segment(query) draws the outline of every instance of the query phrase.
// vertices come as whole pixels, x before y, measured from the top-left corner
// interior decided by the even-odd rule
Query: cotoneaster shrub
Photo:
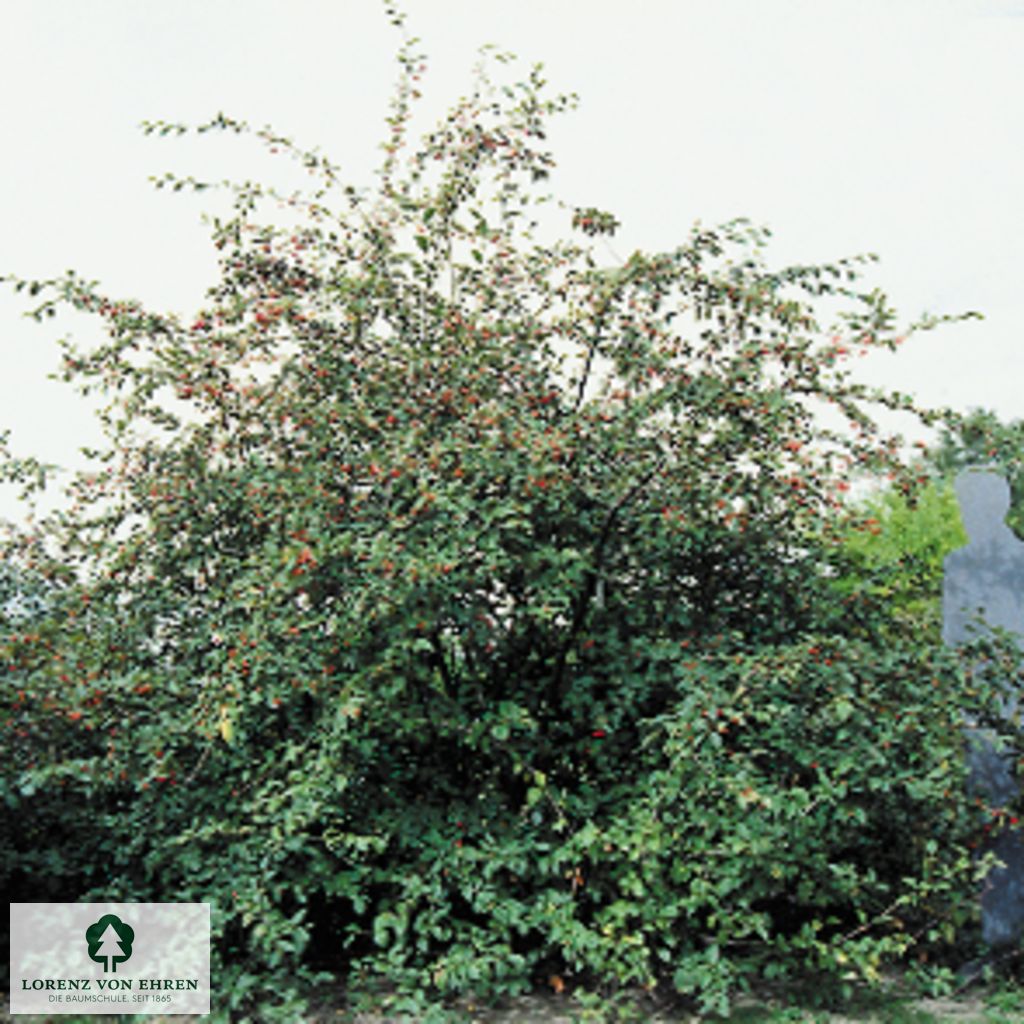
[[[615,230],[612,216],[588,207],[559,207],[568,237],[546,237],[537,190],[552,169],[544,125],[570,101],[547,98],[539,69],[511,85],[482,71],[475,90],[406,159],[407,126],[424,64],[407,43],[377,186],[370,192],[345,184],[333,164],[267,129],[255,135],[314,174],[311,192],[281,197],[254,184],[232,186],[233,214],[212,221],[221,274],[191,318],[153,312],[75,275],[13,285],[35,297],[39,319],[62,304],[104,321],[107,342],[85,351],[66,345],[64,378],[106,396],[107,448],[77,480],[64,510],[7,538],[3,644],[2,880],[21,899],[207,900],[214,905],[216,1020],[299,1020],[310,985],[326,972],[398,1013],[433,1020],[457,996],[489,1000],[541,985],[610,997],[629,986],[681,994],[718,1010],[752,980],[816,971],[846,982],[875,980],[885,962],[968,936],[982,823],[1002,828],[1013,809],[985,815],[965,792],[960,711],[989,718],[997,648],[958,658],[883,619],[868,587],[849,586],[843,537],[870,524],[843,501],[854,474],[889,474],[906,491],[916,482],[870,419],[874,405],[909,408],[908,399],[869,392],[850,379],[849,357],[902,341],[883,295],[858,285],[859,261],[772,269],[763,254],[767,234],[742,223],[695,231],[675,249],[602,266],[587,237]],[[42,487],[44,468],[11,456],[6,476]],[[819,323],[820,308],[838,298],[848,307],[836,328]],[[222,114],[197,131],[250,131]],[[290,207],[286,225],[271,218],[279,199]]]

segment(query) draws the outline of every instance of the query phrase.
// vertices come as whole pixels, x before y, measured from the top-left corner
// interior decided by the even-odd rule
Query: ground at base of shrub
[[[755,994],[739,999],[730,1017],[724,1018],[656,1008],[642,996],[603,1015],[599,1011],[582,1009],[566,994],[538,993],[510,1000],[504,1007],[484,1009],[467,1002],[460,1007],[465,1024],[725,1024],[848,1024],[1024,1024],[1024,991],[1002,987],[978,988],[953,998],[908,998],[900,996],[872,996],[835,1012],[801,1006],[797,1001]],[[377,1013],[348,1010],[343,999],[322,992],[314,1002],[308,1015],[299,1024],[398,1024],[398,1019]],[[0,1024],[78,1024],[79,1017],[10,1016],[6,1003],[0,1011]],[[148,1024],[178,1024],[195,1018],[178,1016],[123,1018],[121,1022],[136,1021]],[[408,1017],[400,1019],[405,1024],[410,1024]]]
[[[1002,988],[975,988],[956,997],[934,998],[908,998],[904,996],[875,996],[855,1001],[841,1010],[829,1011],[802,1006],[799,1001],[755,994],[739,999],[730,1017],[705,1016],[656,1006],[643,996],[604,1012],[582,1009],[570,996],[539,993],[517,998],[498,1008],[475,1008],[470,1002],[461,1006],[466,1024],[715,1024],[727,1021],[731,1024],[943,1024],[1024,1024],[1024,992]],[[307,1024],[392,1024],[392,1019],[381,1013],[349,1011],[323,1000],[318,1002]]]

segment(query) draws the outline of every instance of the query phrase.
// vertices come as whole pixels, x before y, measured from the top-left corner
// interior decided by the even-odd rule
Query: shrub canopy
[[[811,969],[871,980],[886,957],[952,933],[972,916],[971,849],[981,826],[963,787],[960,710],[989,716],[991,683],[878,614],[869,588],[836,584],[847,565],[843,536],[871,525],[843,501],[856,474],[888,474],[904,489],[915,480],[871,419],[873,407],[913,408],[905,396],[870,393],[850,377],[851,356],[902,342],[884,295],[859,285],[861,260],[770,269],[765,232],[741,222],[695,231],[676,249],[605,265],[592,240],[615,231],[615,218],[594,208],[545,205],[545,124],[571,101],[547,97],[539,68],[508,85],[501,54],[482,69],[474,90],[407,157],[409,120],[424,65],[412,42],[404,45],[380,175],[372,191],[345,184],[334,164],[265,128],[253,134],[312,173],[311,190],[282,196],[254,184],[231,185],[232,214],[211,220],[221,271],[201,310],[185,319],[113,297],[79,275],[14,285],[36,296],[39,319],[63,303],[104,321],[107,341],[86,351],[66,343],[62,376],[105,397],[106,448],[72,486],[71,504],[27,532],[9,532],[3,649],[7,747],[0,788],[9,810],[0,863],[7,888],[37,898],[212,901],[222,1013],[294,1020],[304,984],[323,968],[365,990],[383,981],[393,1009],[425,1017],[453,995],[505,995],[544,981],[581,992],[660,986],[720,1008],[751,979]],[[46,478],[36,462],[10,457],[5,472],[32,490]],[[251,131],[221,114],[195,131]],[[837,299],[845,307],[834,328],[818,322]],[[204,189],[202,181],[163,178],[162,185]],[[181,134],[186,127],[155,122],[149,132]],[[552,222],[573,233],[548,240]]]

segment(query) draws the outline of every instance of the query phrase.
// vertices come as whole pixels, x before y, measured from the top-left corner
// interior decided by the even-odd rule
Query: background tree
[[[843,549],[851,561],[840,582],[840,589],[851,598],[855,595],[871,606],[870,618],[889,634],[899,636],[917,629],[932,644],[942,643],[942,600],[945,556],[967,542],[952,481],[938,476],[908,496],[895,489],[884,489],[859,505],[865,519],[846,538]]]
[[[572,102],[547,98],[539,68],[507,85],[484,64],[473,91],[405,158],[410,111],[425,66],[412,41],[404,46],[380,175],[372,192],[344,184],[334,164],[266,128],[254,135],[312,173],[311,191],[284,195],[254,184],[230,185],[232,214],[211,219],[221,274],[196,316],[183,320],[110,295],[79,275],[14,285],[36,296],[40,320],[62,303],[104,320],[108,341],[86,352],[66,345],[64,378],[106,396],[107,447],[73,485],[70,506],[6,543],[5,561],[47,590],[46,614],[29,631],[6,619],[4,697],[12,709],[2,794],[24,830],[9,839],[8,887],[109,897],[112,876],[122,899],[212,900],[224,1015],[295,1020],[306,984],[324,967],[353,983],[388,982],[392,1010],[424,1018],[451,996],[513,994],[552,976],[580,993],[656,985],[721,1009],[750,978],[811,969],[872,981],[883,961],[970,919],[970,847],[980,826],[962,791],[961,708],[986,718],[987,684],[970,683],[954,656],[896,628],[881,648],[870,604],[836,586],[845,536],[871,524],[842,501],[854,473],[888,473],[909,493],[916,479],[870,419],[874,404],[913,409],[909,399],[872,392],[851,380],[849,354],[900,341],[886,297],[857,283],[861,260],[773,269],[763,256],[767,233],[740,222],[695,231],[678,249],[601,266],[586,238],[549,238],[537,187],[552,171],[544,125]],[[565,223],[586,237],[615,230],[614,217],[589,207],[560,207]],[[835,328],[819,324],[815,304],[836,297],[850,306]],[[221,114],[195,131],[251,131]],[[154,122],[150,132],[178,135],[186,127]],[[174,189],[208,184],[164,178]]]
[[[1021,464],[1024,451],[1024,421],[1016,420],[1005,422],[989,410],[975,409],[965,415],[956,417],[942,429],[939,444],[929,459],[933,472],[941,478],[951,481],[960,470],[972,466],[986,466],[994,468],[1005,475],[1011,490],[1011,508],[1006,522],[1019,537],[1024,538],[1024,469]]]
[[[878,604],[873,613],[880,620],[891,619],[898,634],[913,622],[938,643],[941,637],[943,566],[946,555],[966,543],[953,481],[961,470],[974,466],[992,467],[1005,475],[1011,487],[1012,504],[1006,521],[1019,535],[1024,525],[1024,477],[1021,470],[1021,453],[1024,449],[1024,422],[1003,422],[992,412],[978,409],[964,415],[951,414],[941,428],[935,447],[922,452],[915,463],[924,486],[909,495],[896,488],[885,488],[862,502],[863,527],[851,531],[844,546],[852,562],[840,585],[847,594],[857,593]]]

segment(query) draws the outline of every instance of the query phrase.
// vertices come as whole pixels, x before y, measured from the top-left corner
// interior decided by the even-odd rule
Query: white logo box
[[[190,903],[14,903],[10,904],[10,1014],[208,1014],[210,1010],[210,904]]]

